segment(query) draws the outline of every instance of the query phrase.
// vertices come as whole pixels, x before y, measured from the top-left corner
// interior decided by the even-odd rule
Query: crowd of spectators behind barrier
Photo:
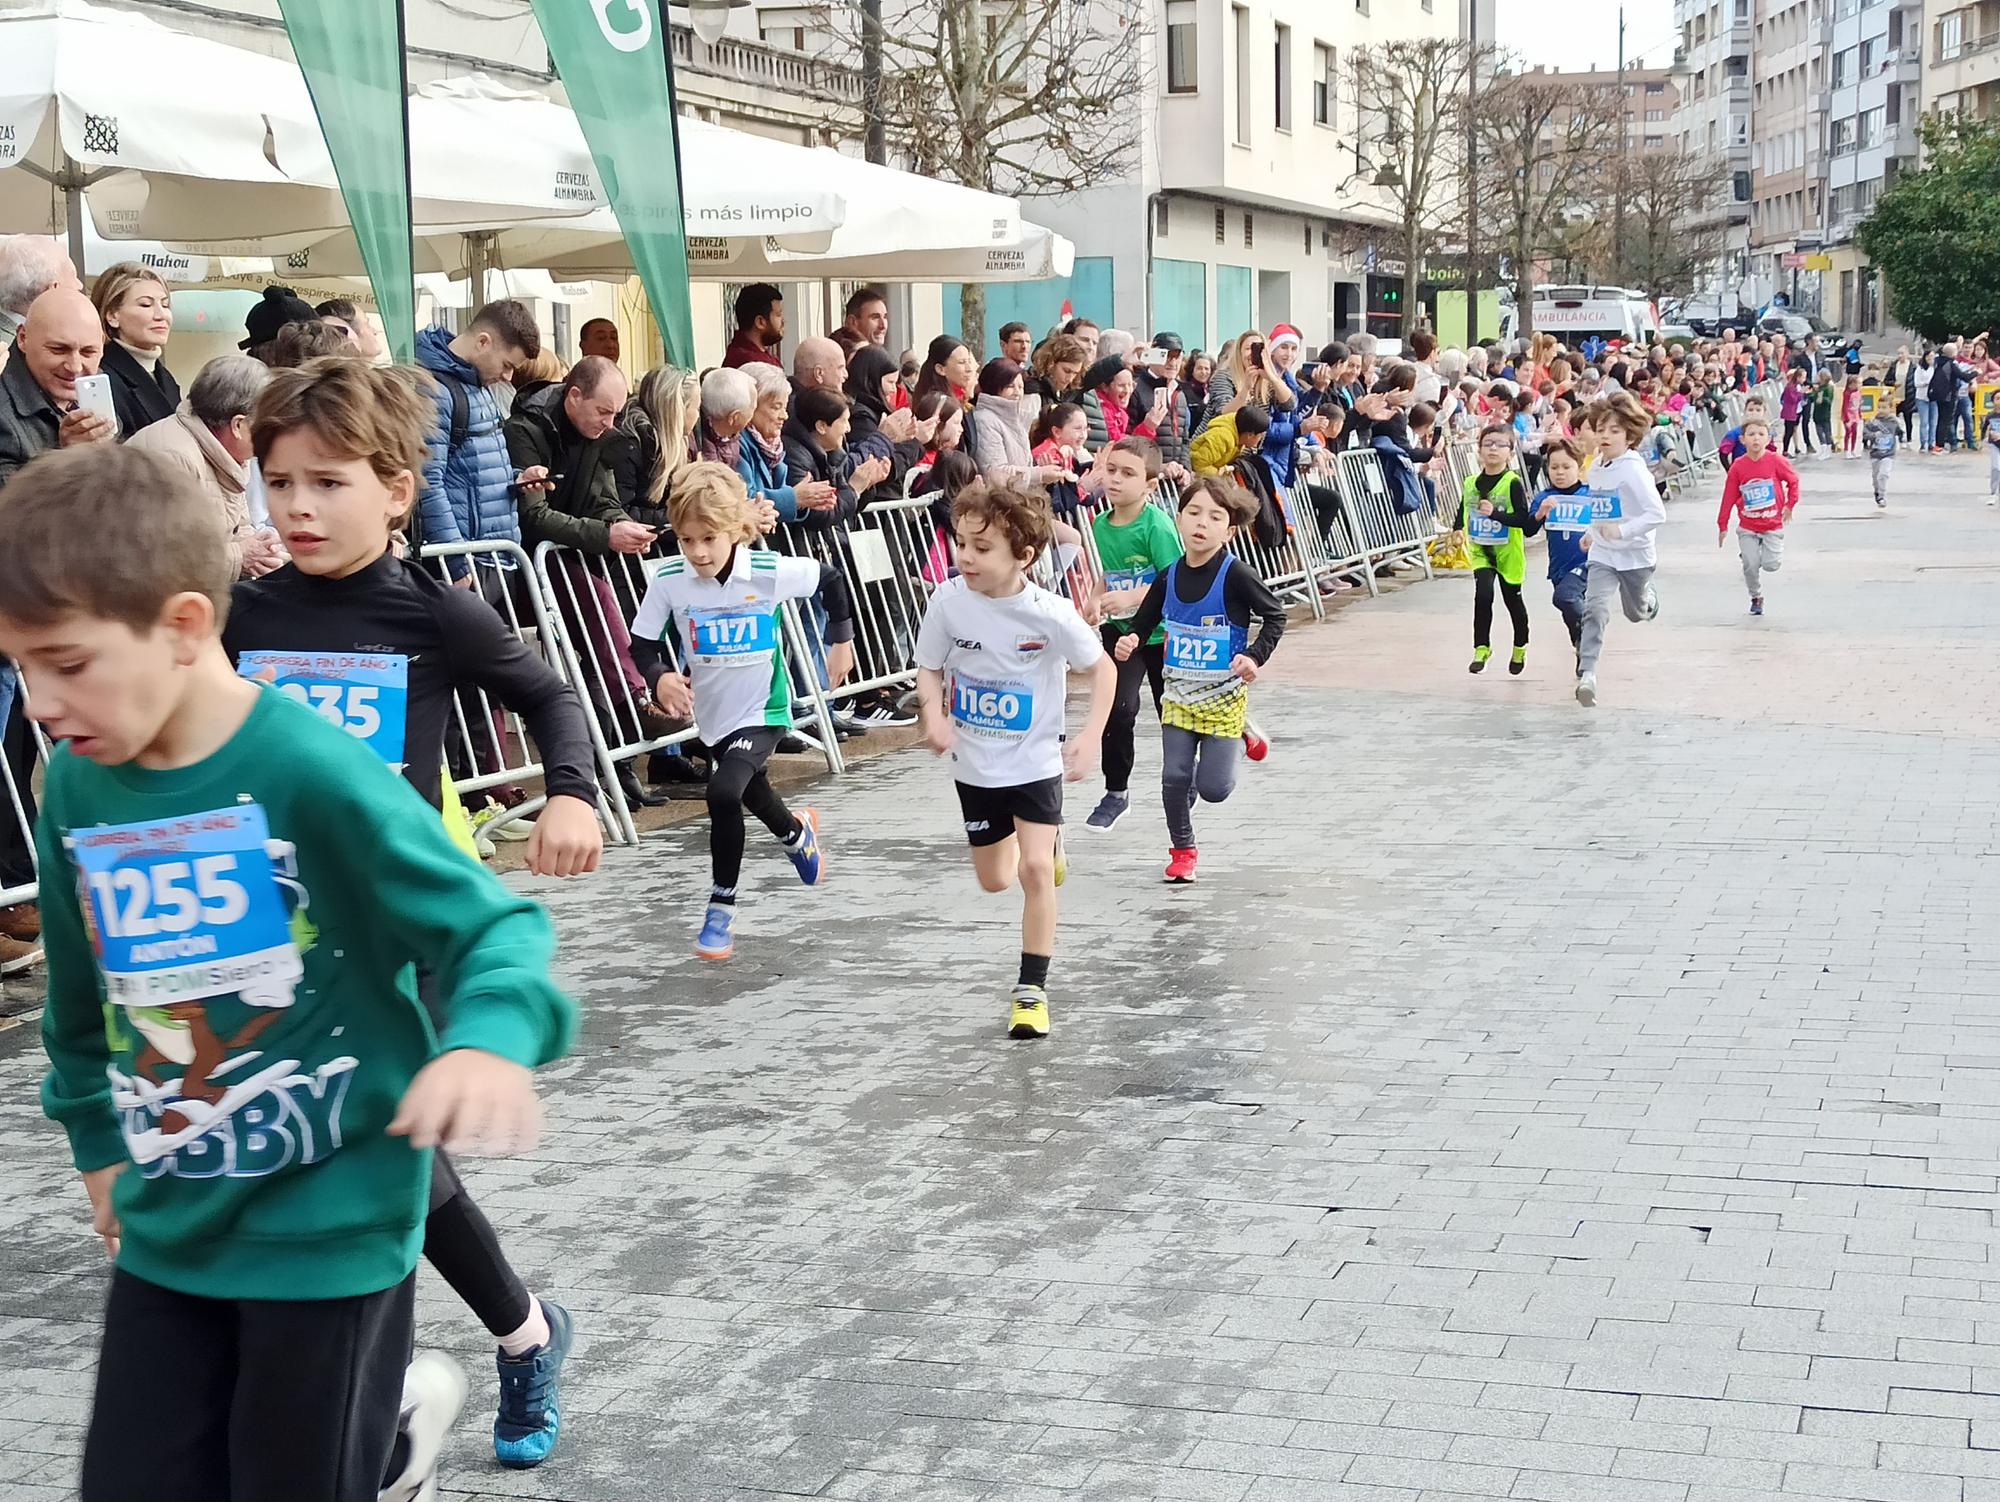
[[[429,460],[406,543],[561,543],[581,556],[670,552],[666,517],[677,474],[699,458],[729,464],[757,502],[773,547],[799,547],[882,504],[929,494],[941,515],[953,494],[978,479],[1046,493],[1061,540],[1066,519],[1101,489],[1101,454],[1128,434],[1153,440],[1165,478],[1226,474],[1259,500],[1259,540],[1283,536],[1280,497],[1299,475],[1322,527],[1340,514],[1332,457],[1347,446],[1374,450],[1392,487],[1432,485],[1446,442],[1500,423],[1513,430],[1530,480],[1549,439],[1576,436],[1583,407],[1624,390],[1664,425],[1723,416],[1721,397],[1771,380],[1789,385],[1785,428],[1832,445],[1834,434],[1808,414],[1858,381],[1883,387],[1906,439],[1931,449],[1973,444],[1972,387],[2000,377],[2000,342],[1980,336],[1897,353],[1872,367],[1768,336],[1572,350],[1550,335],[1447,349],[1422,328],[1393,356],[1365,333],[1309,351],[1297,327],[1242,331],[1210,352],[1165,329],[1147,339],[1079,317],[1047,329],[1003,324],[989,358],[946,333],[921,350],[890,354],[888,301],[878,288],[853,293],[836,328],[797,342],[786,368],[786,307],[779,288],[759,283],[740,290],[723,363],[705,373],[660,365],[628,390],[615,323],[595,318],[582,327],[574,367],[545,348],[530,310],[510,299],[480,307],[462,332],[422,330],[415,351],[436,411]],[[255,577],[288,561],[264,506],[246,419],[269,370],[329,357],[381,359],[374,325],[346,300],[310,306],[285,287],[269,287],[246,318],[245,353],[213,359],[183,388],[169,363],[173,300],[155,273],[130,261],[106,269],[86,291],[63,248],[48,238],[18,235],[0,247],[0,483],[43,451],[83,443],[126,440],[159,451],[193,476],[227,522],[241,574]],[[596,656],[607,702],[595,707],[644,731],[656,722],[621,631],[629,610],[594,573],[571,580],[574,597],[607,596],[570,627]],[[453,582],[520,611],[519,563],[506,550],[449,560]],[[30,817],[34,744],[10,670],[0,665],[5,754]],[[0,968],[29,952],[37,921],[30,904],[0,910]],[[11,816],[0,818],[0,889],[32,881],[28,851]],[[78,407],[77,379],[101,373],[110,379],[114,419]],[[843,734],[867,728],[842,716]]]

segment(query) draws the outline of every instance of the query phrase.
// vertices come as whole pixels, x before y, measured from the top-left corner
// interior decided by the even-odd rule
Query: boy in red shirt
[[[1726,478],[1718,520],[1718,548],[1726,544],[1732,512],[1737,514],[1739,548],[1752,616],[1764,615],[1761,573],[1778,571],[1783,561],[1783,528],[1800,500],[1800,478],[1786,459],[1770,448],[1770,430],[1765,418],[1747,417],[1740,431],[1745,453],[1733,463]]]

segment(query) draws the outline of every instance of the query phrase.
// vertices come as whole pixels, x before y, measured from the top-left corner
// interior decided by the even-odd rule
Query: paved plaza
[[[448,1455],[447,1497],[621,1502],[818,1497],[887,1502],[1459,1502],[1753,1502],[1759,1498],[2000,1502],[2000,1379],[1993,1213],[2000,1131],[2000,910],[2000,514],[1985,508],[1982,460],[1904,459],[1889,515],[1874,513],[1864,463],[1806,462],[1807,497],[1763,620],[1748,618],[1735,547],[1715,548],[1713,487],[1670,508],[1656,624],[1612,623],[1594,713],[1572,703],[1569,644],[1538,578],[1527,676],[1469,675],[1471,585],[1460,577],[1398,589],[1289,635],[1256,696],[1275,749],[1223,810],[1201,809],[1202,884],[1165,890],[1154,745],[1143,745],[1135,812],[1108,836],[1073,828],[1049,1042],[1013,1045],[1002,1034],[1019,902],[975,891],[945,769],[912,750],[815,789],[832,858],[826,888],[804,892],[755,826],[735,961],[708,967],[689,954],[706,878],[705,824],[661,834],[581,884],[532,883],[554,912],[585,1023],[574,1055],[546,1072],[552,1131],[532,1157],[468,1166],[468,1178],[530,1282],[578,1315],[560,1450],[540,1471],[507,1474],[491,1460],[492,1347],[425,1269],[419,1337],[466,1364],[474,1396]],[[0,1496],[46,1502],[70,1495],[106,1270],[56,1129],[39,1117],[34,1027],[0,1031]]]

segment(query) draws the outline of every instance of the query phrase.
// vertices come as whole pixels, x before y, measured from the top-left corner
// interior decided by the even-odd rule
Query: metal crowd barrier
[[[19,787],[12,766],[13,757],[0,750],[0,792],[4,792],[4,806],[0,806],[0,817],[8,821],[26,853],[32,875],[26,882],[10,886],[0,885],[0,909],[38,900],[39,885],[32,819],[29,811],[33,804],[33,789]],[[31,771],[45,767],[49,753],[48,743],[37,725],[25,712],[26,685],[17,674],[0,658],[0,674],[12,674],[11,691],[12,701],[21,706],[23,733],[32,739],[34,751]],[[0,704],[0,735],[11,715],[12,709]],[[9,699],[9,693],[0,688],[0,700]]]

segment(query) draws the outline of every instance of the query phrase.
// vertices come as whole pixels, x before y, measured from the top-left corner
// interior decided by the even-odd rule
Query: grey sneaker
[[[1087,827],[1098,831],[1109,830],[1129,810],[1130,804],[1129,794],[1106,792],[1086,821]]]
[[[1649,582],[1646,588],[1644,599],[1644,619],[1650,623],[1658,617],[1660,610],[1660,602],[1656,588]]]
[[[1594,672],[1584,672],[1578,678],[1575,691],[1575,696],[1579,704],[1585,707],[1595,707],[1597,700],[1597,684]]]

